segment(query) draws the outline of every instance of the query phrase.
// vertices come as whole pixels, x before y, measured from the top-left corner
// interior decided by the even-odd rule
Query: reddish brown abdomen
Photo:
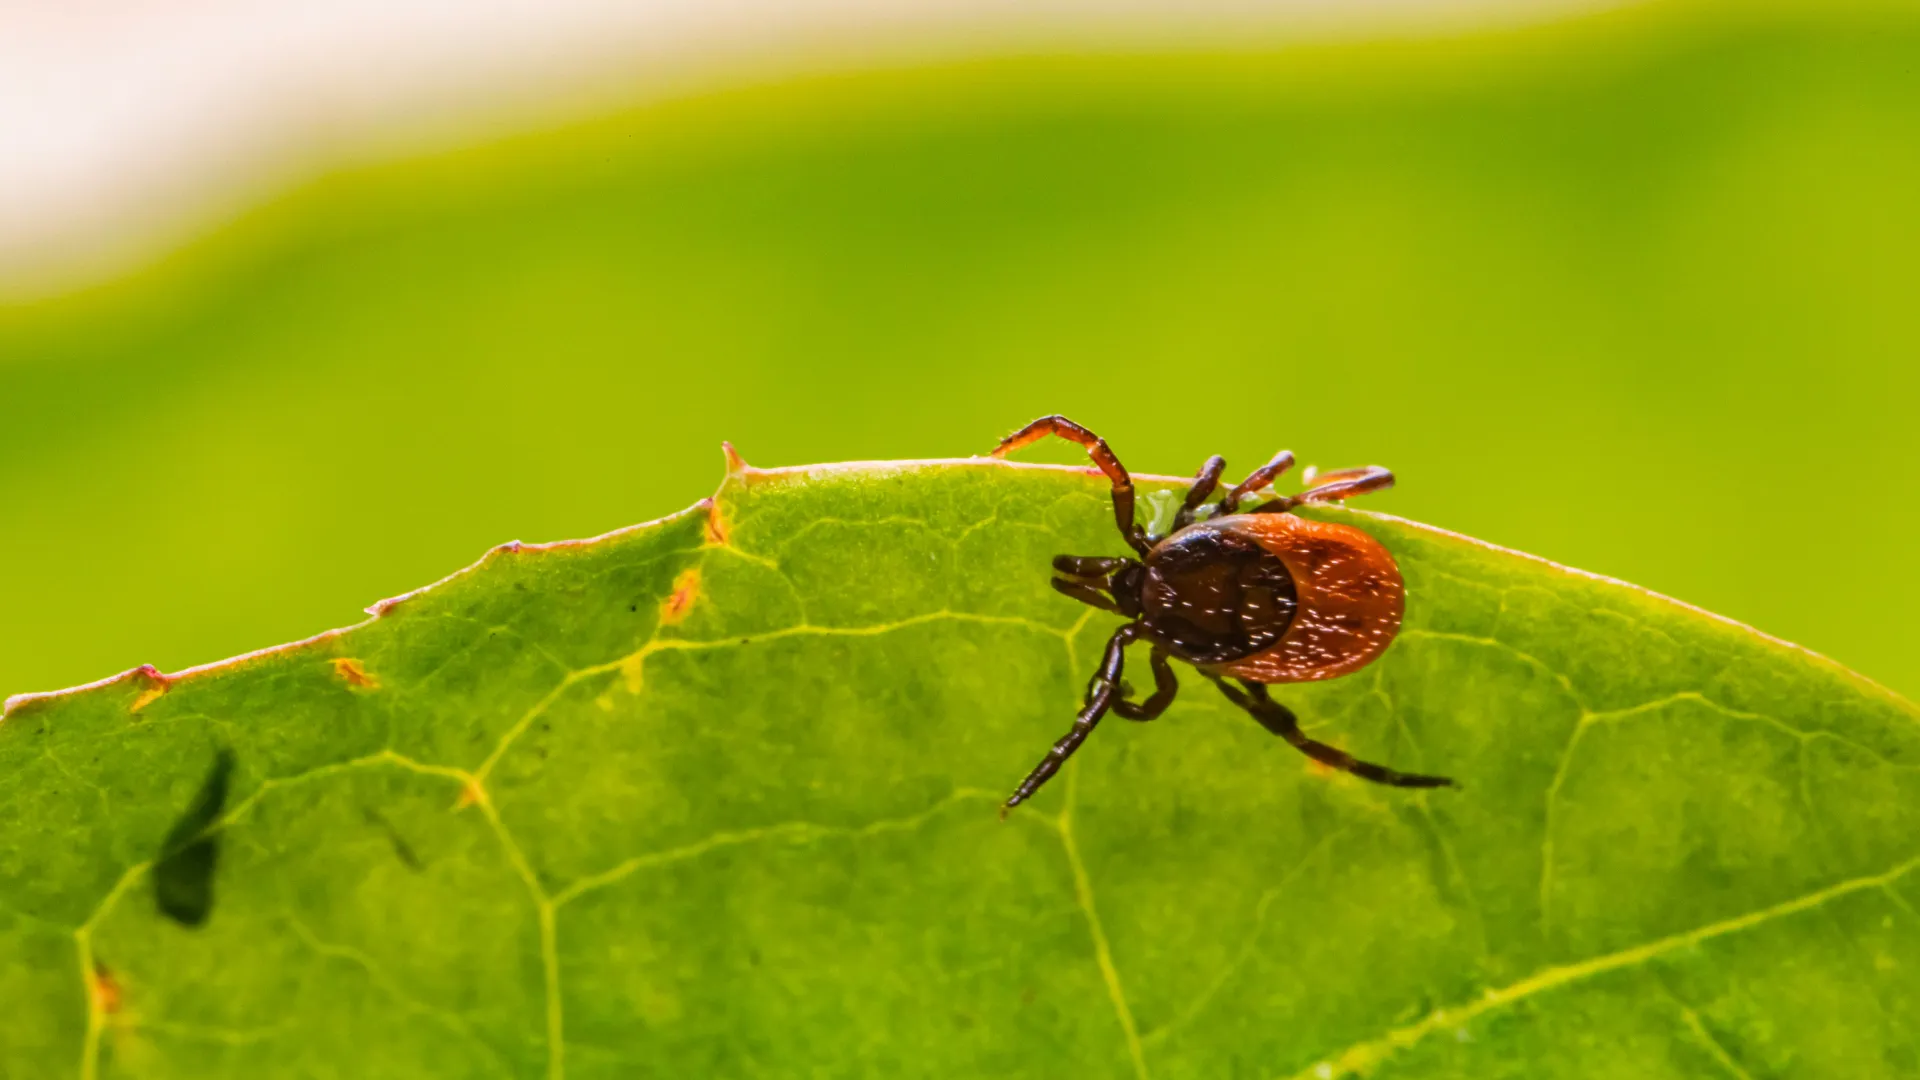
[[[1361,668],[1385,650],[1399,630],[1404,612],[1404,583],[1391,554],[1374,538],[1352,526],[1308,520],[1286,513],[1233,515],[1205,523],[1226,533],[1252,540],[1284,563],[1294,583],[1298,609],[1277,644],[1246,657],[1207,666],[1220,674],[1266,683],[1313,681],[1339,676]]]

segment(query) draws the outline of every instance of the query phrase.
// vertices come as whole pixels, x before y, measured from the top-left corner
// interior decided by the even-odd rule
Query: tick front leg
[[[1284,739],[1312,759],[1376,783],[1411,788],[1431,788],[1455,785],[1452,780],[1446,777],[1404,773],[1379,765],[1358,760],[1346,752],[1308,737],[1300,728],[1292,711],[1271,699],[1265,685],[1241,679],[1239,689],[1216,677],[1215,682],[1229,699],[1245,710],[1266,729]]]
[[[1003,805],[1001,813],[1002,818],[1014,807],[1027,800],[1045,783],[1056,774],[1064,763],[1082,744],[1113,704],[1118,695],[1118,687],[1124,664],[1125,649],[1140,633],[1139,624],[1127,624],[1115,632],[1108,642],[1102,662],[1091,684],[1082,709],[1069,732],[1055,744]]]
[[[1110,479],[1116,524],[1127,543],[1143,556],[1151,549],[1143,531],[1135,522],[1135,490],[1129,474],[1105,441],[1087,429],[1061,415],[1051,415],[1037,419],[1002,440],[991,453],[992,457],[1003,458],[1013,451],[1048,435],[1061,437],[1084,447],[1095,464]]]

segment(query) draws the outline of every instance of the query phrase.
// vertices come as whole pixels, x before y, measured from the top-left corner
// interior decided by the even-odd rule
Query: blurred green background
[[[1033,56],[782,82],[669,102],[556,132],[339,175],[291,193],[129,280],[0,312],[0,693],[55,688],[148,661],[173,669],[355,621],[362,605],[440,577],[501,540],[583,536],[675,510],[715,488],[724,437],[755,464],[975,454],[1036,413],[1061,410],[1094,427],[1139,471],[1189,472],[1216,450],[1244,469],[1284,446],[1324,468],[1377,461],[1397,469],[1402,486],[1368,504],[1644,584],[1820,650],[1911,696],[1920,494],[1920,15],[1895,9],[1830,12],[1658,7],[1455,39],[1155,55]]]

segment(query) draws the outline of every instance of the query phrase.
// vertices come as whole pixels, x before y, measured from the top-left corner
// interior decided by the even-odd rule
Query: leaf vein
[[[469,1042],[483,1049],[504,1073],[511,1074],[511,1069],[496,1047],[478,1035],[458,1014],[421,1000],[408,991],[370,955],[355,947],[323,940],[300,919],[289,911],[282,911],[281,918],[300,941],[317,955],[350,963],[362,969],[373,984],[387,996],[407,1009],[427,1016]]]
[[[1221,990],[1258,950],[1258,943],[1264,935],[1270,906],[1314,859],[1349,832],[1349,827],[1343,826],[1321,836],[1280,878],[1275,884],[1264,891],[1256,904],[1252,929],[1235,957],[1219,970],[1206,988],[1182,1011],[1166,1023],[1142,1036],[1143,1046],[1165,1040],[1174,1031],[1187,1025],[1204,1012]]]
[[[1809,910],[1851,893],[1888,886],[1920,866],[1919,855],[1882,873],[1848,879],[1792,899],[1637,946],[1572,963],[1547,967],[1515,983],[1486,990],[1480,998],[1463,1004],[1439,1008],[1418,1022],[1389,1030],[1376,1038],[1359,1042],[1295,1075],[1295,1080],[1327,1080],[1364,1073],[1401,1050],[1409,1048],[1437,1030],[1462,1025],[1486,1013],[1575,982],[1647,962],[1665,954]]]
[[[1920,770],[1920,763],[1906,763],[1894,760],[1881,751],[1834,731],[1822,728],[1810,729],[1796,727],[1772,715],[1733,708],[1696,691],[1680,691],[1638,705],[1585,714],[1582,719],[1583,724],[1614,722],[1654,713],[1667,706],[1683,702],[1696,703],[1732,719],[1764,724],[1803,742],[1825,738],[1856,749],[1891,768],[1902,770]]]
[[[905,817],[883,819],[852,827],[800,821],[717,832],[693,842],[628,858],[608,869],[577,880],[553,895],[553,904],[557,909],[585,894],[618,883],[641,871],[691,860],[717,850],[761,842],[783,840],[803,845],[826,839],[858,837],[917,828],[950,807],[966,801],[998,802],[998,797],[984,789],[958,788],[930,807]]]
[[[1656,976],[1663,992],[1676,1007],[1683,1023],[1698,1043],[1710,1053],[1721,1067],[1736,1080],[1753,1080],[1752,1076],[1733,1056],[1726,1046],[1710,1032],[1696,1011],[1672,989],[1667,980]]]
[[[1071,762],[1068,770],[1066,804],[1058,819],[1057,828],[1074,882],[1076,899],[1087,923],[1098,967],[1122,1029],[1137,1080],[1150,1080],[1141,1039],[1095,905],[1091,880],[1078,851],[1072,828],[1072,814],[1076,795],[1079,769]]]

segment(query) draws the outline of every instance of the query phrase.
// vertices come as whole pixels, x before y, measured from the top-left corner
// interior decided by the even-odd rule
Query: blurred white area
[[[1073,48],[1244,42],[1253,33],[1283,38],[1442,32],[1486,23],[1551,18],[1604,0],[917,0],[324,0],[0,0],[0,300],[57,293],[129,268],[261,196],[322,168],[559,120],[599,107],[721,82],[865,62],[928,59],[1009,48]]]

